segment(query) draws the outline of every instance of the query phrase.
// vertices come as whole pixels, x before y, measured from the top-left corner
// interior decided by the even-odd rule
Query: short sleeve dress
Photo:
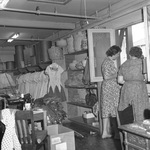
[[[142,73],[142,60],[140,59],[130,59],[128,60],[122,64],[119,70],[119,75],[123,76],[125,82],[121,90],[121,93],[119,105],[119,110],[123,110],[132,102],[134,106],[135,114],[135,119],[136,121],[140,121],[144,119],[144,114],[143,116],[144,109],[148,108],[149,106],[147,89],[146,85],[144,81],[144,77]]]
[[[118,107],[119,98],[120,92],[120,87],[117,83],[116,79],[117,78],[117,74],[116,77],[116,78],[112,79],[106,80],[107,76],[109,76],[113,75],[117,73],[118,70],[117,69],[115,66],[114,62],[110,58],[106,58],[103,62],[101,68],[102,70],[103,80],[101,88],[101,103],[102,117],[105,118],[110,117],[108,116],[116,117],[116,113],[115,108]]]

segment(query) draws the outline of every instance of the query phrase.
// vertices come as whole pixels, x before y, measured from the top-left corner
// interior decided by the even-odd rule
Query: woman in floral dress
[[[103,62],[101,67],[102,71],[103,79],[101,91],[101,103],[102,111],[103,129],[102,138],[107,138],[111,137],[110,130],[110,123],[109,118],[110,116],[114,117],[116,116],[115,109],[118,105],[119,99],[120,90],[120,86],[117,83],[117,69],[114,62],[119,56],[121,51],[120,47],[114,45],[107,50],[106,54],[107,56]]]
[[[128,105],[132,103],[134,107],[135,115],[135,121],[140,121],[144,119],[144,110],[149,107],[148,96],[148,94],[146,84],[144,80],[144,76],[142,73],[142,58],[141,60],[142,54],[142,50],[140,47],[134,46],[136,47],[132,47],[129,52],[130,59],[129,59],[121,65],[120,70],[119,68],[118,81],[119,83],[123,84],[122,90],[121,91],[121,95],[119,105],[119,110],[124,110]]]

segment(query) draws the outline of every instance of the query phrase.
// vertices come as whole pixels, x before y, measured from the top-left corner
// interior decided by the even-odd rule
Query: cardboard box
[[[74,131],[68,128],[61,125],[55,124],[57,125],[51,125],[47,127],[47,129],[49,137],[48,141],[49,147],[50,150],[75,150],[75,144]]]

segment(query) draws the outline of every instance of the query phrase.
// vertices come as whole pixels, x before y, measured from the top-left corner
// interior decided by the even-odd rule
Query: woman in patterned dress
[[[113,45],[113,46],[109,48],[106,52],[107,57],[105,59],[103,62],[101,67],[102,71],[103,79],[101,91],[101,99],[102,113],[103,129],[102,138],[107,138],[111,137],[110,130],[110,123],[109,118],[110,116],[114,117],[116,116],[115,109],[118,105],[119,99],[120,90],[120,86],[117,83],[117,69],[114,62],[119,56],[121,51],[120,47]]]
[[[148,96],[148,94],[146,84],[144,80],[144,76],[142,73],[142,58],[141,60],[142,54],[142,50],[140,47],[134,46],[136,47],[132,47],[129,52],[130,59],[129,59],[121,65],[119,70],[118,77],[118,82],[123,85],[122,90],[121,88],[121,93],[119,105],[119,110],[124,110],[131,102],[131,100],[134,107],[135,115],[135,121],[140,121],[144,119],[144,110],[149,107]]]

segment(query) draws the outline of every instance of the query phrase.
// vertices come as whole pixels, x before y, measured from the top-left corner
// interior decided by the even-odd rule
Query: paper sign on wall
[[[61,143],[56,145],[56,150],[67,150],[67,143],[65,142]]]

